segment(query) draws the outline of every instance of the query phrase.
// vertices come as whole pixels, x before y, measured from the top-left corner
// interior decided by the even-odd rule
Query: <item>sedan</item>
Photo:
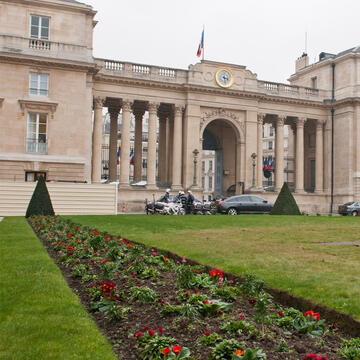
[[[346,215],[358,216],[360,213],[360,202],[349,202],[342,205],[340,205],[338,209],[338,213],[345,216]]]
[[[230,215],[234,215],[242,213],[270,213],[274,203],[269,202],[263,198],[259,196],[253,195],[237,195],[228,198],[223,201],[218,201],[218,211],[221,213],[225,213]]]

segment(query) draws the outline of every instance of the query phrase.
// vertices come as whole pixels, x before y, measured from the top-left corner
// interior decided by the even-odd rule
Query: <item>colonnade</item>
[[[109,181],[117,181],[117,150],[118,118],[121,110],[122,112],[120,162],[120,177],[119,186],[123,188],[129,187],[130,173],[129,169],[130,157],[130,141],[131,137],[130,128],[131,113],[133,113],[135,120],[134,157],[134,182],[140,181],[142,176],[142,168],[143,118],[146,110],[149,114],[147,138],[147,156],[146,187],[151,190],[156,188],[157,133],[157,126],[159,121],[159,180],[165,183],[172,183],[173,190],[182,188],[182,121],[184,106],[151,102],[133,101],[125,99],[109,99],[98,97],[94,99],[94,117],[92,157],[92,182],[101,182],[102,110],[103,106],[107,106],[110,117],[109,166]]]
[[[124,188],[129,187],[130,135],[130,120],[132,111],[135,118],[134,158],[134,182],[141,181],[142,167],[142,151],[143,135],[142,130],[145,111],[149,112],[147,148],[148,146],[146,180],[148,189],[156,189],[157,180],[163,183],[171,184],[173,190],[182,189],[183,149],[183,105],[138,101],[132,101],[125,99],[110,100],[105,98],[95,97],[94,102],[93,150],[92,163],[92,182],[101,182],[102,111],[103,106],[107,106],[110,114],[109,172],[109,181],[117,181],[117,134],[119,113],[122,109],[121,147],[120,158],[120,181],[119,186]],[[263,124],[270,121],[275,129],[275,191],[280,191],[284,181],[284,125],[290,125],[295,134],[295,193],[304,193],[304,130],[305,124],[309,119],[302,117],[257,113],[256,146],[257,155],[256,189],[262,189],[263,173]],[[324,193],[324,177],[323,173],[324,165],[323,140],[324,136],[324,121],[320,119],[311,119],[316,122],[315,169],[315,193]],[[242,173],[250,170],[245,168],[245,164],[237,164],[237,178],[240,178],[240,168]],[[158,177],[156,173],[157,151],[157,134],[159,134]],[[246,143],[242,146],[241,151],[245,151]],[[157,133],[157,124],[159,124],[159,130]],[[237,156],[238,162],[241,156]]]

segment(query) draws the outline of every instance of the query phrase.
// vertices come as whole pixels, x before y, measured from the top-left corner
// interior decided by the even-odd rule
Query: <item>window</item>
[[[205,161],[202,161],[202,171],[205,172]]]
[[[145,169],[147,168],[147,160],[146,159],[142,159],[142,168]]]
[[[312,79],[311,77],[311,84],[312,88],[317,89],[317,77],[313,77]]]
[[[49,28],[50,18],[35,15],[31,15],[30,22],[30,37],[33,38],[47,40],[49,39]]]
[[[213,187],[213,177],[211,176],[210,175],[208,181],[209,179],[209,185],[208,187],[211,191]]]
[[[211,160],[209,160],[209,171],[212,171],[213,169],[213,161]]]
[[[205,179],[203,175],[202,177],[202,187],[204,190],[205,186]]]
[[[143,147],[143,153],[147,153],[148,152],[148,148],[147,147]]]
[[[274,129],[271,125],[270,130],[270,136],[274,136]]]
[[[37,113],[33,113],[29,112],[28,115],[27,134],[26,149],[27,153],[33,153],[46,154],[47,127],[47,114]]]
[[[271,141],[269,141],[268,145],[268,149],[271,150],[273,149],[273,142]]]
[[[48,74],[30,73],[30,81],[29,91],[31,95],[35,95],[48,96],[48,84],[49,76]]]
[[[40,176],[43,176],[46,181],[46,172],[28,171],[27,171],[25,173],[25,181],[28,182],[34,182],[38,180]]]

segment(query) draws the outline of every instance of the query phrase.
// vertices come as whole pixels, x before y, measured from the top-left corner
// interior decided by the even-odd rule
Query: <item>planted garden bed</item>
[[[71,288],[77,294],[100,328],[113,345],[115,354],[121,359],[195,359],[200,360],[215,359],[355,359],[360,353],[360,339],[341,340],[346,337],[334,324],[329,324],[310,308],[304,313],[292,308],[286,308],[274,301],[270,294],[266,292],[262,281],[251,275],[246,275],[243,282],[226,278],[221,270],[191,265],[185,258],[179,261],[157,251],[108,234],[74,224],[60,217],[40,217],[30,217],[30,223],[45,245],[49,253],[60,267]]]

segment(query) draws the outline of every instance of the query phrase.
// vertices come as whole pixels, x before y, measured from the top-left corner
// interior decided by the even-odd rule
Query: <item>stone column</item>
[[[241,192],[240,186],[241,178],[241,163],[242,165],[241,156],[241,141],[239,138],[236,143],[236,163],[235,172],[236,170],[235,180],[236,194],[240,194]]]
[[[130,124],[131,106],[131,102],[128,100],[123,100],[122,109],[122,117],[121,138],[120,161],[120,187],[129,187],[129,173],[130,151]]]
[[[182,158],[182,123],[183,107],[175,104],[174,111],[174,119],[173,142],[173,148],[172,152],[173,156],[172,167],[172,190],[180,190],[182,187],[181,180]]]
[[[157,114],[158,104],[154,103],[149,103],[149,113],[148,136],[148,145],[147,168],[147,189],[156,189],[156,139],[157,135],[156,131],[157,127]]]
[[[158,156],[158,173],[159,183],[163,183],[167,182],[167,135],[167,124],[168,120],[166,115],[164,114],[159,114],[159,133]]]
[[[109,181],[117,181],[117,148],[118,122],[118,118],[120,110],[120,107],[111,107],[108,109],[110,116],[110,127],[109,150]]]
[[[101,156],[102,134],[102,109],[105,99],[100,97],[94,97],[94,119],[93,130],[92,153],[92,183],[101,183]]]
[[[318,118],[316,125],[316,144],[315,165],[316,166],[315,173],[315,193],[322,193],[323,191],[323,162],[324,158],[323,153],[323,121],[319,119]]]
[[[281,115],[276,119],[276,128],[275,139],[276,143],[275,148],[275,191],[280,191],[283,185],[284,181],[284,123],[287,116]]]
[[[304,192],[304,125],[307,118],[298,118],[296,121],[296,171],[295,169],[296,175],[296,183],[295,192],[300,193]]]
[[[259,113],[257,119],[258,123],[257,124],[257,169],[256,186],[258,189],[262,189],[263,171],[263,145],[262,136],[263,124],[265,116],[265,114]]]
[[[142,180],[142,135],[143,117],[145,110],[143,109],[136,109],[134,110],[135,120],[135,130],[134,153],[134,182],[138,182]]]

